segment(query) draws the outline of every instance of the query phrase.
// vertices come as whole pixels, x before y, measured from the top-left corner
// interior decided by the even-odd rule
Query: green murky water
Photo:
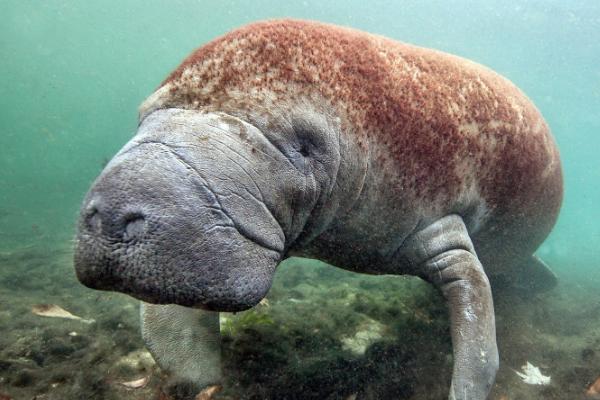
[[[290,3],[275,1],[101,1],[22,1],[0,0],[0,346],[0,399],[160,398],[160,375],[150,361],[126,363],[123,356],[144,350],[137,330],[137,304],[125,296],[93,292],[78,285],[72,271],[70,246],[78,207],[87,188],[106,162],[136,131],[137,106],[191,50],[230,29],[258,19],[287,16],[325,21],[349,26],[460,55],[487,65],[512,80],[535,102],[551,126],[561,152],[565,178],[565,199],[558,225],[538,252],[558,274],[562,282],[551,292],[539,296],[497,300],[501,368],[492,395],[494,399],[582,399],[587,386],[600,375],[600,296],[595,289],[600,283],[600,85],[600,3],[593,1],[363,1],[301,1]],[[446,392],[452,363],[442,298],[419,281],[400,278],[391,282],[378,278],[357,276],[296,259],[281,268],[268,305],[228,321],[224,352],[229,387],[220,394],[224,398],[273,398],[316,399],[377,398],[438,399]],[[97,320],[93,324],[39,317],[30,312],[32,304],[56,303],[76,314]],[[553,378],[551,384],[543,387],[526,385],[513,373],[529,360]],[[363,353],[355,352],[344,343],[367,325],[376,338]],[[144,388],[128,389],[118,383],[150,375],[151,379]],[[389,307],[389,297],[394,297],[396,309]]]

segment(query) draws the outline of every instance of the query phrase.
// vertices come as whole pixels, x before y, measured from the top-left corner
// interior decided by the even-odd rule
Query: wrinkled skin
[[[87,195],[80,220],[76,261],[78,278],[85,284],[98,289],[119,290],[151,303],[170,303],[221,311],[240,311],[256,305],[265,295],[270,287],[275,267],[282,259],[285,249],[285,233],[277,219],[289,217],[293,210],[279,208],[276,215],[271,213],[276,198],[297,199],[311,194],[304,189],[304,179],[283,155],[272,147],[257,130],[235,119],[210,116],[183,110],[164,110],[149,116],[140,127],[138,135],[115,156]],[[223,121],[233,122],[237,133],[223,132]],[[275,169],[283,181],[269,179]],[[258,154],[252,154],[245,141],[251,142]],[[255,165],[250,165],[252,159],[262,159]]]
[[[495,379],[498,363],[492,294],[488,277],[509,281],[520,272],[533,280],[552,283],[555,277],[532,254],[554,225],[562,197],[562,178],[559,157],[548,129],[535,107],[510,83],[475,64],[435,52],[399,45],[353,31],[303,22],[275,21],[244,29],[189,58],[143,105],[138,133],[112,160],[93,184],[82,205],[74,262],[79,281],[92,288],[125,292],[147,303],[142,309],[142,331],[146,344],[160,366],[172,376],[173,387],[187,387],[178,394],[191,398],[202,387],[221,382],[218,311],[239,311],[255,306],[268,292],[278,263],[292,255],[316,258],[352,271],[376,274],[409,274],[421,277],[441,290],[449,306],[454,354],[454,367],[449,400],[484,400]],[[341,37],[338,47],[355,43],[386,66],[394,51],[402,54],[390,70],[372,71],[362,65],[347,67],[345,80],[371,86],[373,100],[337,84],[338,75],[322,70],[320,86],[308,79],[314,71],[314,46],[327,38]],[[255,67],[281,65],[288,58],[242,60],[227,80],[201,57],[217,59],[229,51],[240,57],[275,56],[252,48],[255,42],[263,51],[264,39],[296,46],[309,57],[305,65],[296,59],[280,73],[294,82],[249,79],[266,87],[239,89],[233,77],[252,76]],[[395,90],[369,78],[372,73],[383,81],[416,82],[410,89],[423,103],[393,97]],[[341,63],[342,51],[322,60],[335,66]],[[197,85],[199,75],[208,79],[216,81]],[[409,121],[386,130],[408,115]],[[459,114],[471,122],[453,120]],[[337,46],[325,46],[322,55]],[[495,106],[485,108],[488,97]],[[249,36],[241,42],[235,35]],[[396,50],[381,51],[383,45]],[[239,50],[240,43],[251,48]]]

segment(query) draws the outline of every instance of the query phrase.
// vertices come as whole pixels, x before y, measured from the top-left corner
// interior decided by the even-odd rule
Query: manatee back
[[[315,22],[292,20],[277,20],[252,24],[233,31],[196,50],[166,79],[158,90],[142,107],[142,113],[168,106],[229,112],[258,126],[289,123],[299,103],[320,103],[313,108],[331,110],[340,121],[342,133],[370,155],[370,169],[386,175],[386,193],[391,203],[410,205],[420,217],[434,218],[450,212],[460,213],[467,220],[478,253],[489,273],[500,272],[508,265],[518,265],[538,247],[554,225],[562,199],[562,175],[558,152],[547,125],[534,105],[517,87],[491,70],[473,62],[441,52],[417,47],[359,31]]]

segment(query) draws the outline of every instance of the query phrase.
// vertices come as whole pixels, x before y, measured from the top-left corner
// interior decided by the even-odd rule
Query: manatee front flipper
[[[476,255],[465,225],[461,217],[456,215],[450,215],[440,219],[409,237],[405,242],[404,253],[416,274],[432,283],[441,290],[449,306],[454,357],[454,365],[449,400],[485,400],[495,379],[499,362],[496,341],[494,309],[489,281]]]
[[[221,382],[219,313],[183,307],[176,305],[157,305],[141,303],[142,336],[148,349],[157,363],[168,376],[167,388],[168,394],[177,399],[191,399],[206,386],[217,384]]]

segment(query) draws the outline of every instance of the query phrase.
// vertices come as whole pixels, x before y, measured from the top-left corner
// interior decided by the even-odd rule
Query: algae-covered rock
[[[129,368],[133,370],[147,371],[151,370],[155,363],[155,362],[151,355],[148,351],[144,349],[145,350],[136,350],[129,353],[117,360],[114,367],[121,368]]]
[[[358,328],[353,336],[342,337],[341,340],[343,344],[343,349],[347,350],[356,355],[363,355],[371,344],[380,341],[384,336],[386,329],[384,325],[375,320],[365,317],[365,321]]]
[[[261,307],[234,314],[226,313],[221,313],[220,317],[221,335],[237,336],[242,332],[248,330],[264,328],[266,326],[274,324],[272,317],[266,312],[262,310],[262,307]]]

